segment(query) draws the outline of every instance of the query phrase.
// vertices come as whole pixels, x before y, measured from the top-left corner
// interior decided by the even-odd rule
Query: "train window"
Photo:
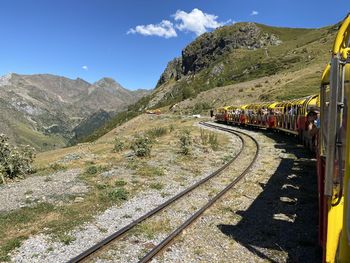
[[[327,154],[326,165],[325,194],[334,196],[333,205],[337,205],[341,199],[342,195],[345,162],[346,148],[346,132],[347,126],[346,122],[347,118],[348,102],[348,98],[350,94],[350,88],[349,83],[344,80],[349,77],[348,76],[345,71],[350,65],[344,66],[340,63],[338,58],[333,58],[332,62],[330,80],[331,85],[328,93],[326,88],[322,89],[323,94],[324,116],[323,120],[326,128],[325,131],[327,136],[326,147]],[[333,116],[331,120],[329,116]],[[329,100],[327,96],[329,93]],[[327,99],[329,102],[327,105]]]
[[[326,84],[321,86],[320,94],[321,98],[321,129],[320,133],[321,133],[320,143],[321,145],[320,154],[324,156],[326,155],[327,145],[327,135],[328,119],[329,96],[329,84]]]

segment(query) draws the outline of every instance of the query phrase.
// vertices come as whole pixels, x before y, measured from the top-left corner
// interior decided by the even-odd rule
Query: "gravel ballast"
[[[119,206],[111,207],[99,215],[95,216],[95,219],[67,233],[71,238],[72,241],[67,245],[61,242],[55,240],[52,236],[43,234],[35,235],[24,241],[20,247],[12,252],[11,260],[15,262],[65,262],[114,232],[146,213],[184,189],[205,177],[218,168],[223,164],[222,158],[222,154],[228,154],[232,156],[239,150],[240,143],[236,136],[230,136],[231,140],[230,146],[225,148],[227,152],[210,152],[204,159],[211,157],[207,162],[203,163],[200,168],[201,174],[192,174],[191,170],[184,170],[174,169],[179,166],[174,164],[170,165],[172,156],[164,156],[168,159],[160,160],[157,164],[165,167],[165,175],[161,176],[157,179],[164,187],[161,191],[148,188],[145,190],[137,192],[131,199]],[[108,172],[104,172],[101,176],[106,177],[112,177],[122,172],[124,168],[117,167]],[[135,247],[140,248],[135,241],[135,246],[127,249],[132,254],[138,251]],[[198,149],[194,148],[193,155],[202,154]],[[174,175],[182,173],[181,181]],[[152,164],[153,161],[147,161]]]
[[[88,191],[88,187],[81,181],[77,178],[80,173],[80,169],[74,169],[72,170],[62,171],[45,176],[32,176],[21,181],[4,185],[0,185],[0,196],[2,201],[0,203],[0,212],[7,212],[24,207],[29,207],[41,202],[56,203],[60,202],[64,196],[73,195],[78,195],[86,193]]]
[[[317,192],[315,160],[311,158],[311,154],[297,144],[287,136],[268,133],[246,131],[251,134],[260,142],[261,151],[257,165],[246,177],[244,181],[238,185],[211,208],[195,223],[189,228],[161,255],[155,258],[152,262],[321,262],[321,256],[317,242]]]
[[[308,152],[287,136],[273,133],[243,130],[255,137],[260,143],[261,151],[257,162],[243,180],[230,191],[184,232],[175,241],[164,253],[156,257],[152,262],[320,262],[320,254],[317,248],[317,198],[315,161]],[[166,174],[156,179],[165,186],[160,190],[147,188],[139,191],[132,198],[120,205],[111,207],[94,217],[94,219],[66,233],[72,238],[70,244],[65,244],[46,234],[33,235],[22,243],[22,245],[11,253],[11,261],[16,262],[65,262],[114,232],[141,216],[192,184],[205,177],[222,165],[222,156],[232,156],[238,151],[240,144],[237,136],[230,136],[233,147],[226,148],[227,152],[212,153],[205,158],[199,175],[192,175],[192,170],[180,169],[174,158],[167,155],[161,160],[149,160],[148,165],[163,167]],[[112,246],[112,250],[99,256],[94,262],[135,262],[166,237],[168,229],[149,236],[143,232],[131,234]],[[209,196],[220,189],[220,183],[214,183],[204,191],[192,195],[196,201],[190,202],[179,202],[174,208],[167,212],[168,224],[171,229],[189,217],[204,202],[209,201]],[[123,167],[116,167],[100,175],[106,178],[118,176],[123,173],[131,174],[133,170]],[[244,159],[229,167],[225,173],[233,175],[248,163]],[[199,149],[194,149],[193,155],[202,154]],[[154,222],[162,222],[163,218],[156,216]],[[183,177],[176,177],[180,172]]]

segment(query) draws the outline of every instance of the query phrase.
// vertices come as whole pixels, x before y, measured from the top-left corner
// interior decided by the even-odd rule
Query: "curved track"
[[[258,156],[259,150],[259,144],[253,137],[243,132],[206,123],[201,122],[200,124],[204,126],[228,132],[237,136],[242,143],[239,152],[228,162],[217,170],[193,185],[176,195],[141,217],[127,225],[83,252],[67,262],[70,263],[81,262],[90,258],[110,244],[123,236],[130,230],[144,221],[152,217],[160,212],[208,181],[222,173],[227,168],[241,155],[245,146],[245,141],[242,135],[246,136],[253,140],[256,146],[256,151],[253,159],[249,166],[228,185],[206,204],[196,212],[159,244],[155,247],[138,262],[147,262],[169,245],[170,242],[187,227],[192,223],[206,210],[210,207],[229,190],[241,180],[248,172],[255,162]]]
[[[151,259],[167,247],[181,232],[189,226],[205,212],[209,208],[219,199],[234,186],[246,175],[255,163],[257,159],[259,152],[259,145],[256,139],[250,135],[243,132],[205,123],[201,122],[200,124],[204,126],[217,129],[231,133],[235,134],[241,138],[242,138],[239,134],[243,134],[253,140],[256,146],[256,151],[253,159],[246,169],[221,191],[204,206],[200,209],[188,219],[159,244],[155,247],[138,262],[140,263],[149,262]]]

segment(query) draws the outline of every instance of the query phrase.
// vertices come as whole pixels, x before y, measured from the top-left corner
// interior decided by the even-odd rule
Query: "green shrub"
[[[179,137],[180,153],[184,155],[186,155],[190,154],[191,147],[192,141],[190,133],[190,130],[183,130],[180,135]]]
[[[49,167],[50,169],[54,171],[66,170],[67,168],[66,166],[56,162],[52,163],[49,165]]]
[[[182,90],[182,100],[184,100],[189,98],[195,95],[195,91],[193,90],[194,89],[188,86],[185,86]]]
[[[203,145],[207,145],[208,141],[208,135],[205,131],[204,129],[200,129],[200,137]]]
[[[209,133],[209,140],[208,140],[211,147],[214,151],[218,150],[219,146],[217,134],[213,132]]]
[[[167,128],[165,127],[155,127],[157,128],[153,128],[147,131],[146,133],[149,137],[154,138],[160,137],[166,135],[167,133]]]
[[[5,183],[6,178],[12,179],[16,177],[22,176],[33,171],[32,166],[33,161],[35,157],[34,149],[30,146],[26,146],[19,148],[13,146],[9,144],[9,138],[3,134],[0,134],[0,175],[3,183]]]
[[[158,183],[152,183],[150,184],[150,188],[158,190],[160,190],[165,187],[164,186],[162,183],[156,182]]]
[[[176,129],[175,128],[174,124],[171,124],[169,127],[169,131],[172,132]]]
[[[108,184],[102,183],[100,183],[96,185],[96,188],[99,190],[103,190],[108,188]]]
[[[116,181],[115,182],[115,186],[124,186],[128,183],[123,180],[118,180]]]
[[[150,166],[146,164],[143,164],[137,171],[137,172],[140,176],[147,177],[164,176],[165,174],[163,168],[160,167]]]
[[[149,137],[141,135],[142,136],[138,135],[134,140],[131,145],[131,148],[134,152],[136,156],[141,157],[145,157],[150,156],[151,150],[152,144],[151,146],[151,141],[149,138]]]
[[[125,144],[123,140],[120,138],[118,137],[114,139],[114,145],[113,152],[120,152],[125,149]]]
[[[128,200],[129,193],[126,189],[122,188],[118,188],[114,189],[108,193],[108,197],[113,201],[123,201]]]
[[[72,243],[72,242],[76,240],[76,238],[72,236],[63,234],[64,235],[59,236],[59,240],[66,245],[68,245]]]
[[[93,175],[97,173],[98,171],[98,170],[97,166],[93,165],[90,165],[92,166],[89,166],[85,169],[85,173],[91,175]]]
[[[192,110],[192,113],[195,114],[199,114],[203,112],[205,110],[211,109],[212,108],[210,104],[206,102],[199,102],[195,104]]]

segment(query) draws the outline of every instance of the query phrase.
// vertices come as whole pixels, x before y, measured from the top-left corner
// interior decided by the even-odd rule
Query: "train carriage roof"
[[[235,110],[239,107],[235,106],[231,105],[233,106],[229,106],[228,105],[227,110]]]
[[[268,105],[268,109],[274,109],[279,102],[275,102],[271,103]]]
[[[315,94],[317,95],[313,95],[307,103],[307,111],[314,110],[315,110],[319,111],[320,107],[320,98],[319,94]]]
[[[217,111],[222,111],[229,110],[227,109],[231,106],[225,106],[217,108]]]
[[[342,59],[346,60],[350,52],[350,48],[348,47],[349,43],[348,42],[350,34],[350,15],[348,15],[346,19],[343,22],[341,26],[338,31],[337,35],[334,42],[332,51],[334,56],[335,55],[340,54],[342,57]]]

